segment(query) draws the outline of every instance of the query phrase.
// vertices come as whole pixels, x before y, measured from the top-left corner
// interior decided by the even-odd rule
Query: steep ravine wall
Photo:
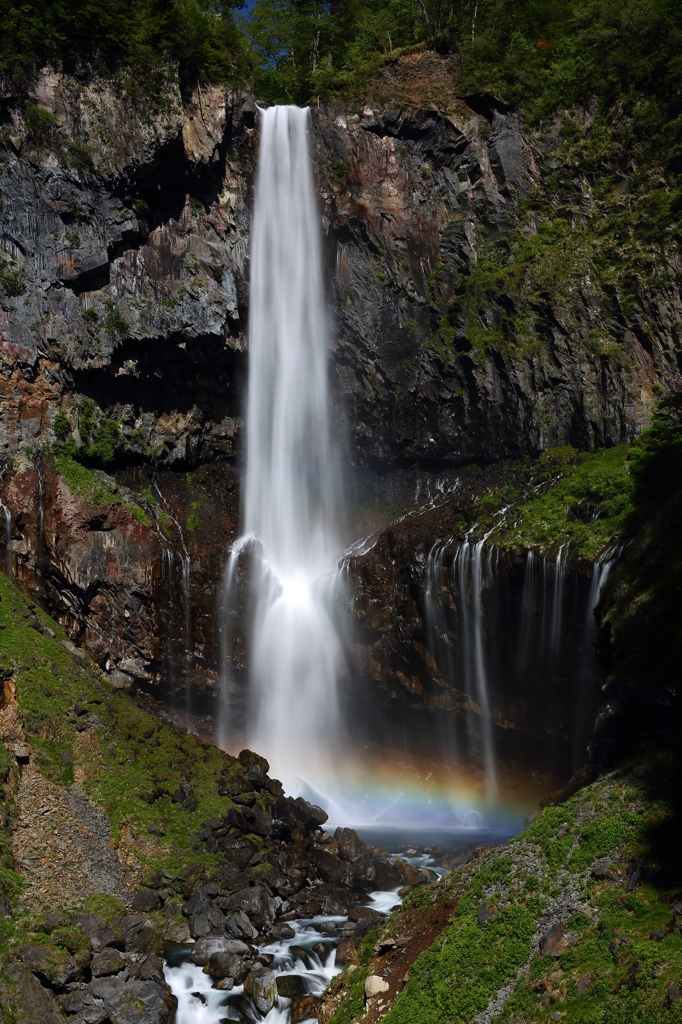
[[[1,177],[3,262],[0,296],[0,450],[4,458],[2,500],[12,517],[12,558],[15,576],[46,603],[101,666],[165,692],[189,678],[197,696],[218,694],[218,595],[226,547],[239,529],[239,464],[248,305],[248,230],[258,131],[254,100],[213,87],[184,98],[171,78],[163,103],[152,109],[101,82],[83,84],[45,71],[30,102],[53,114],[40,132],[28,131],[25,100],[4,96]],[[556,191],[562,151],[561,119],[531,130],[518,112],[491,96],[458,96],[452,59],[422,50],[390,64],[362,103],[311,108],[311,135],[320,191],[332,341],[332,380],[336,414],[348,464],[397,471],[418,461],[429,468],[527,455],[564,442],[585,448],[629,441],[647,424],[657,390],[680,387],[680,267],[673,259],[662,282],[638,281],[634,305],[571,263],[554,292],[540,287],[518,302],[502,293],[478,296],[475,305],[462,289],[486,256],[486,245],[516,230],[531,240],[543,232],[541,220],[528,210],[527,198],[545,189],[561,224],[581,225],[595,205],[588,181],[569,167]],[[116,423],[113,459],[103,475],[95,457],[107,420]],[[407,523],[400,529],[407,562],[427,541]],[[526,325],[516,344],[498,344],[502,329],[515,317]],[[370,601],[359,566],[351,581],[361,600]],[[398,614],[388,646],[397,650],[404,617]],[[71,445],[66,461],[54,458],[55,442]],[[78,468],[88,444],[91,470]],[[580,114],[588,132],[591,113]]]

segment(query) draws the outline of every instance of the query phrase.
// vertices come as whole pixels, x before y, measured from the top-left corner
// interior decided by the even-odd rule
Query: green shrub
[[[193,84],[199,79],[234,83],[245,75],[248,65],[244,44],[230,11],[241,4],[236,0],[215,3],[210,0],[138,0],[134,5],[125,0],[26,0],[0,0],[0,76],[26,86],[36,71],[48,64],[70,70],[77,64],[92,71],[119,73],[129,94],[152,91],[161,94],[168,67],[178,66],[184,83]],[[26,112],[33,125],[52,127],[53,123],[29,107]]]
[[[104,321],[104,325],[106,330],[110,335],[114,335],[127,332],[128,324],[118,308],[111,299],[106,302],[106,313]]]
[[[58,139],[61,128],[60,120],[57,115],[43,107],[33,104],[28,104],[24,112],[24,121],[28,134],[32,141],[39,145],[47,145],[54,144]]]
[[[23,269],[15,267],[6,259],[0,258],[0,288],[9,297],[18,297],[26,292],[25,275]]]

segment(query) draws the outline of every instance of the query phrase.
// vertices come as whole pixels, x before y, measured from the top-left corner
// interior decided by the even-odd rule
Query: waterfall
[[[185,655],[185,705],[186,725],[188,732],[190,729],[191,699],[192,640],[191,635],[191,558],[186,548],[181,560],[183,604],[183,643]]]
[[[5,521],[5,573],[11,580],[12,576],[12,517],[9,508],[0,499],[0,508],[3,512]],[[0,491],[4,485],[3,478],[7,465],[0,472]]]
[[[563,603],[563,595],[565,575],[565,565],[568,552],[568,544],[563,544],[559,547],[554,564],[554,578],[552,612],[551,642],[551,652],[556,653],[559,649],[561,636]]]
[[[329,426],[327,367],[327,336],[322,290],[320,228],[307,136],[308,111],[291,105],[262,110],[260,152],[252,231],[251,258],[245,536],[255,538],[250,550],[260,552],[259,565],[254,566],[248,737],[251,744],[270,759],[276,773],[289,778],[314,771],[327,761],[338,724],[336,683],[341,661],[341,646],[331,613],[338,546],[334,527],[336,503],[334,463]],[[227,579],[223,593],[233,585]]]
[[[531,549],[527,554],[521,603],[521,620],[519,634],[519,644],[517,658],[517,666],[519,671],[524,674],[527,669],[533,635],[534,618],[536,613],[537,558]]]
[[[498,788],[497,763],[514,746],[513,729],[494,730],[493,712],[500,726],[517,718],[519,706],[526,705],[525,722],[538,738],[535,756],[564,774],[583,762],[599,696],[602,674],[594,650],[595,627],[593,610],[614,559],[612,551],[593,564],[591,577],[567,570],[569,547],[564,544],[554,555],[546,556],[530,551],[522,562],[510,555],[503,559],[499,548],[467,537],[461,544],[436,540],[426,559],[424,586],[424,615],[429,651],[435,663],[435,682],[440,689],[445,685],[456,707],[456,693],[467,695],[470,709],[466,729],[461,715],[455,714],[443,752],[450,763],[465,763],[474,743],[484,769],[487,797],[495,797]],[[436,723],[442,737],[446,731],[445,723]]]
[[[458,550],[453,567],[458,563],[458,573],[462,637],[463,669],[465,692],[474,698],[480,710],[480,725],[482,756],[485,775],[486,795],[490,798],[497,794],[497,785],[486,657],[484,631],[483,589],[490,583],[492,553],[488,551],[484,554],[485,538],[472,544],[467,537]],[[485,559],[485,571],[482,565]]]
[[[177,668],[174,653],[176,646],[175,626],[177,604],[175,582],[175,567],[174,554],[172,550],[163,546],[161,550],[161,568],[160,591],[161,595],[160,612],[162,628],[167,638],[167,645],[168,655],[166,661],[169,682],[172,695],[171,699],[174,709],[176,702]]]
[[[593,647],[597,631],[594,612],[599,600],[601,589],[606,580],[615,561],[615,557],[612,548],[595,561],[592,567],[592,574],[588,598],[586,603],[581,646],[582,657],[579,672],[574,730],[573,757],[573,767],[578,768],[584,761],[586,744],[589,737],[589,732],[580,728],[584,717],[584,709],[587,702],[592,679],[590,664],[594,657]]]

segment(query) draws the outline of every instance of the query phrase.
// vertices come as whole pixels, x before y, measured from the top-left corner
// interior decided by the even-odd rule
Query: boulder
[[[365,860],[369,865],[370,855],[370,850],[362,841],[355,830],[351,828],[344,828],[338,827],[333,835],[338,848],[339,856],[344,860],[354,865],[359,864]]]
[[[102,1001],[93,996],[87,989],[78,989],[58,997],[58,1001],[63,1010],[71,1016],[75,1015],[77,1019],[92,1024],[101,1024],[108,1019],[108,1014]]]
[[[127,944],[147,926],[151,924],[148,918],[141,914],[130,914],[118,920],[123,933],[125,943]]]
[[[250,947],[240,940],[218,937],[203,938],[196,942],[190,955],[192,962],[198,966],[203,966],[207,964],[211,956],[216,953],[226,953],[235,956],[244,957],[250,954]]]
[[[482,925],[497,914],[497,906],[487,906],[484,904],[479,909],[477,917],[478,924]]]
[[[189,917],[188,924],[190,934],[193,939],[199,939],[208,936],[212,930],[211,924],[206,914],[194,914]]]
[[[250,996],[257,1009],[261,1014],[266,1015],[278,1001],[278,993],[275,975],[269,968],[263,967],[256,970],[252,970],[247,976],[244,983],[244,989]]]
[[[319,1013],[321,1006],[321,999],[312,995],[293,997],[291,1011],[291,1024],[300,1024],[311,1019],[315,1020],[319,1020]]]
[[[619,881],[620,877],[612,868],[606,865],[601,864],[592,867],[591,873],[594,878],[601,880],[606,880]]]
[[[213,900],[201,890],[192,895],[183,905],[182,910],[183,915],[189,918],[194,915],[207,914],[214,907]]]
[[[285,998],[291,998],[307,994],[307,988],[305,980],[302,975],[294,974],[282,974],[277,976],[276,981],[278,995]]]
[[[141,889],[134,894],[131,903],[131,909],[136,912],[141,913],[148,913],[158,909],[162,906],[162,902],[161,898],[157,892],[151,889]]]
[[[330,944],[321,941],[316,943],[311,947],[311,951],[315,953],[319,958],[321,963],[324,965],[328,958],[331,951]]]
[[[384,979],[377,975],[369,975],[365,982],[365,995],[366,999],[370,999],[389,990],[389,984]]]
[[[540,940],[540,955],[557,957],[566,951],[568,944],[565,927],[561,922],[553,925],[545,931]]]
[[[405,885],[416,886],[424,883],[429,880],[428,876],[420,869],[411,865],[405,860],[401,858],[397,858],[392,862],[392,866],[399,876],[401,882]]]
[[[394,889],[400,885],[402,880],[398,872],[390,861],[384,858],[373,858],[370,867],[371,876],[375,889],[379,890],[388,891]]]
[[[180,944],[183,944],[189,941],[191,937],[188,924],[184,922],[180,923],[171,923],[163,934],[164,941],[172,942]]]
[[[273,926],[270,933],[274,939],[279,941],[287,939],[294,938],[296,934],[295,930],[287,922],[281,922],[274,925]]]
[[[328,882],[338,884],[352,884],[352,873],[347,863],[321,846],[314,846],[311,852],[311,859],[316,869],[318,876]]]
[[[69,923],[69,918],[63,914],[45,914],[41,920],[40,925],[40,929],[47,934],[51,934],[55,929],[68,927]]]
[[[124,948],[125,940],[122,928],[107,924],[95,914],[88,913],[74,916],[71,920],[72,926],[80,927],[82,932],[90,939],[93,950],[97,951],[106,947]]]
[[[238,759],[241,765],[248,770],[255,766],[259,767],[265,776],[269,771],[269,763],[264,757],[248,749],[244,749],[238,754]]]
[[[336,950],[336,958],[335,962],[340,965],[344,965],[354,959],[356,955],[356,948],[352,937],[347,937],[340,940]]]
[[[171,1024],[177,1006],[177,1001],[166,985],[150,980],[140,980],[136,979],[112,988],[103,998],[109,1019],[120,1024]]]
[[[28,970],[18,963],[10,963],[4,970],[4,979],[0,979],[0,1000],[2,1000],[2,1011],[11,1009],[2,998],[4,993],[11,993],[17,1015],[16,1020],[32,1024],[35,1020],[41,1024],[65,1024],[66,1017],[53,997]],[[2,983],[7,980],[7,987]]]
[[[117,950],[110,948],[105,948],[93,956],[90,965],[91,972],[94,978],[109,975],[116,974],[126,966],[126,962],[122,956]]]
[[[226,918],[225,923],[225,927],[228,932],[237,939],[243,938],[250,939],[254,939],[258,937],[258,931],[252,924],[246,914],[242,911],[237,911]]]
[[[245,966],[244,958],[227,952],[213,952],[208,961],[203,968],[203,972],[215,978],[219,978],[230,977],[238,983],[245,977],[248,970]]]
[[[24,965],[47,980],[51,984],[62,987],[68,982],[72,981],[80,975],[80,970],[74,959],[64,950],[41,945],[37,943],[26,943],[19,948],[19,957]]]
[[[240,891],[222,901],[225,905],[225,909],[235,912],[241,911],[247,915],[252,925],[260,932],[266,932],[274,922],[279,904],[275,900],[261,885],[254,885]]]

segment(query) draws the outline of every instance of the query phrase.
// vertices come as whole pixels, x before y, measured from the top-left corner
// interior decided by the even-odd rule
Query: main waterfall
[[[253,632],[247,733],[250,744],[269,758],[275,772],[286,779],[316,771],[328,761],[338,723],[336,683],[342,654],[331,613],[338,546],[334,525],[337,507],[328,407],[327,338],[321,270],[320,228],[307,135],[308,111],[294,106],[277,106],[262,111],[260,153],[252,231],[251,255],[245,535],[236,543],[228,566],[227,593],[239,554],[248,546],[252,557]]]

